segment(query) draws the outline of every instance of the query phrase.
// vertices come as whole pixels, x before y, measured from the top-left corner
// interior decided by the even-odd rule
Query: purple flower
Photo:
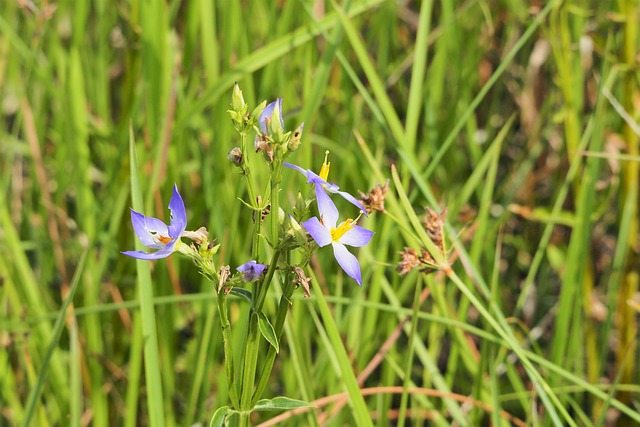
[[[131,219],[134,230],[137,236],[144,245],[152,249],[159,249],[155,252],[133,251],[125,251],[121,253],[138,259],[149,260],[164,258],[170,255],[176,248],[182,234],[186,228],[186,212],[184,203],[179,193],[176,185],[174,185],[173,192],[169,205],[171,216],[169,227],[158,218],[148,217],[131,209]]]
[[[279,117],[280,125],[280,129],[284,129],[284,121],[282,117],[282,98],[277,98],[277,100],[272,102],[266,106],[260,115],[258,120],[260,128],[263,134],[269,134],[269,128],[268,124],[272,119],[275,107],[277,106],[277,117]]]
[[[360,247],[366,245],[371,239],[374,233],[371,231],[356,225],[357,220],[348,219],[336,226],[339,215],[337,208],[328,195],[323,191],[316,192],[320,219],[314,217],[300,224],[309,232],[309,233],[319,246],[323,247],[329,244],[333,246],[334,255],[337,261],[343,270],[362,287],[362,281],[360,267],[357,258],[346,249],[345,245],[356,247]]]
[[[348,193],[343,191],[339,191],[339,186],[326,180],[328,176],[329,168],[330,163],[325,160],[324,162],[319,175],[308,169],[304,169],[296,165],[287,162],[283,162],[283,166],[296,170],[306,176],[308,183],[314,184],[316,193],[316,199],[320,200],[319,193],[324,193],[323,189],[331,193],[339,195],[355,206],[367,216],[368,216],[366,209],[355,197]]]
[[[236,270],[244,274],[243,279],[248,282],[251,282],[259,278],[259,277],[267,267],[265,264],[261,264],[256,262],[255,260],[251,260],[240,266]]]

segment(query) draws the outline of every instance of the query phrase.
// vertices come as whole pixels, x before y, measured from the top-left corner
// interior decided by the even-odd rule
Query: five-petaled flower
[[[153,217],[148,217],[131,209],[131,220],[136,235],[144,245],[152,249],[159,249],[155,252],[133,251],[124,251],[123,254],[139,259],[148,260],[160,259],[168,256],[176,250],[182,234],[186,228],[186,212],[184,203],[179,193],[176,185],[174,185],[173,192],[169,205],[171,216],[170,223],[168,226],[162,221]]]
[[[260,276],[267,267],[265,264],[258,263],[254,260],[251,260],[240,266],[235,269],[239,272],[243,274],[244,281],[251,282],[259,278]]]
[[[333,183],[327,181],[330,166],[330,162],[327,161],[328,151],[325,156],[325,158],[319,175],[308,169],[304,169],[291,163],[283,162],[283,166],[296,170],[307,177],[307,183],[314,184],[316,193],[316,199],[319,200],[319,194],[324,193],[323,189],[331,193],[339,195],[355,206],[367,216],[368,216],[367,211],[365,208],[355,197],[348,193],[343,191],[339,191],[339,186]]]
[[[366,245],[375,233],[355,224],[358,220],[348,219],[336,226],[339,216],[339,212],[329,196],[323,191],[316,191],[317,201],[320,218],[314,217],[300,224],[307,230],[307,231],[319,246],[323,247],[329,244],[333,246],[334,255],[341,268],[362,287],[362,280],[360,266],[356,257],[348,251],[345,245],[356,247],[360,247]]]

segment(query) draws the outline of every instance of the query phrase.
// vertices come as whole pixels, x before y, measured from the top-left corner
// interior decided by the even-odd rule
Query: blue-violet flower
[[[279,118],[280,128],[281,132],[284,128],[284,121],[282,115],[282,98],[277,98],[277,100],[272,102],[266,106],[260,115],[258,120],[259,126],[263,134],[269,135],[271,128],[269,125],[274,117],[274,111],[277,105],[277,110],[276,117]]]
[[[267,267],[265,264],[258,263],[254,260],[251,260],[240,266],[236,270],[244,274],[243,279],[248,282],[251,282],[259,278],[260,276]]]
[[[177,249],[177,245],[180,241],[180,237],[186,228],[186,212],[183,200],[180,195],[176,185],[174,185],[172,197],[168,206],[171,214],[170,224],[168,226],[162,221],[153,217],[148,217],[131,209],[131,219],[134,231],[137,236],[144,245],[152,249],[159,249],[155,252],[133,251],[122,251],[124,255],[130,256],[138,259],[149,260],[164,258],[168,256]]]
[[[331,243],[337,261],[343,270],[362,287],[362,281],[360,267],[359,263],[356,257],[348,251],[345,245],[356,247],[360,247],[366,245],[375,233],[355,224],[360,216],[356,220],[348,219],[336,226],[339,217],[339,213],[335,205],[329,196],[323,191],[316,191],[320,219],[313,217],[301,224],[321,248]]]
[[[307,180],[307,183],[314,184],[316,193],[316,198],[319,199],[318,193],[324,192],[323,189],[331,193],[339,195],[355,206],[367,216],[368,216],[366,209],[355,197],[348,193],[343,191],[339,191],[339,186],[333,183],[327,181],[330,166],[330,162],[327,161],[326,155],[319,175],[308,169],[304,169],[296,165],[287,162],[283,162],[284,166],[295,170],[306,176]]]

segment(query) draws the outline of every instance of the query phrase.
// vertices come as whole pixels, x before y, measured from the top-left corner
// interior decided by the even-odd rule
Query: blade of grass
[[[354,411],[354,416],[356,421],[359,426],[373,426],[366,404],[362,395],[352,368],[338,329],[323,293],[323,291],[315,277],[312,278],[313,290],[316,297],[316,302],[324,323],[324,327],[329,338],[336,356],[337,361],[340,367],[341,377],[348,392],[350,397],[350,403]]]
[[[161,427],[165,426],[163,406],[164,405],[158,349],[155,313],[155,308],[153,302],[153,285],[148,261],[136,260],[136,264],[141,317],[142,321],[143,351],[145,366],[145,376],[147,392],[147,402],[151,427]],[[135,211],[144,211],[142,192],[138,175],[138,169],[133,128],[130,128],[129,143],[132,206]],[[145,247],[136,238],[135,249],[140,250]]]
[[[84,268],[88,252],[86,249],[80,259],[70,286],[69,292],[58,313],[53,329],[51,338],[43,359],[42,366],[39,367],[37,378],[35,383],[29,394],[29,398],[25,407],[25,415],[20,425],[24,427],[29,427],[35,408],[37,402],[40,398],[44,382],[48,374],[53,353],[59,342],[65,323],[65,318],[67,314],[67,310],[73,299],[81,278],[84,272]]]
[[[216,83],[189,105],[185,105],[176,122],[176,132],[181,131],[189,122],[194,115],[198,115],[208,106],[214,103],[224,93],[232,88],[234,83],[243,77],[275,61],[295,48],[307,43],[319,34],[321,29],[327,30],[337,25],[339,18],[335,15],[329,15],[320,21],[320,27],[313,29],[303,27],[287,34],[241,59],[231,70],[222,74]],[[350,8],[348,16],[353,17],[373,8],[385,0],[367,0],[355,4]]]

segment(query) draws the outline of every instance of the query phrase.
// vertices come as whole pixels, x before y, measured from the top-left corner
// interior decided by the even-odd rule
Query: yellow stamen
[[[354,224],[355,226],[355,221],[351,219],[348,219],[341,224],[341,225],[336,228],[332,228],[330,232],[331,232],[332,241],[336,242],[337,241],[348,231],[353,228]]]
[[[329,152],[329,150],[326,150],[325,154],[325,158],[320,171],[319,175],[323,180],[327,181],[330,167],[330,162],[327,161]]]
[[[354,227],[362,215],[362,211],[355,220],[351,219],[347,219],[340,225],[336,228],[332,228],[330,231],[332,239],[332,241],[337,242],[343,235]]]

